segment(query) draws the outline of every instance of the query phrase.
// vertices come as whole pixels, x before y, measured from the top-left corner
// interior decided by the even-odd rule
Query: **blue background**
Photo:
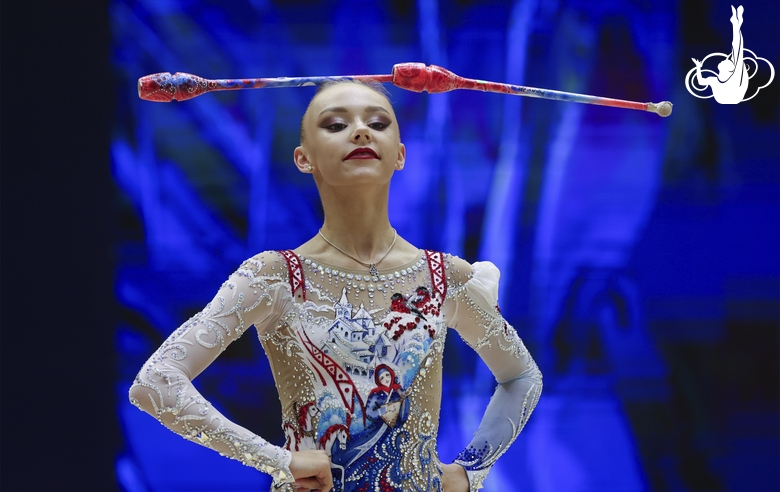
[[[545,393],[525,432],[491,472],[486,490],[591,491],[762,489],[776,483],[778,459],[777,371],[762,362],[776,355],[778,319],[778,224],[777,82],[746,104],[726,107],[690,96],[682,82],[693,58],[731,49],[728,2],[483,2],[426,0],[403,4],[389,2],[149,1],[114,1],[110,6],[113,63],[118,90],[110,160],[117,190],[116,295],[122,307],[116,340],[119,353],[118,412],[126,445],[117,462],[118,481],[128,490],[257,490],[268,478],[178,438],[122,400],[129,382],[142,363],[170,331],[209,300],[223,279],[244,259],[262,250],[296,247],[315,234],[323,218],[314,183],[291,165],[299,120],[314,89],[292,88],[209,94],[184,103],[154,104],[133,97],[138,76],[161,71],[184,71],[210,78],[367,74],[389,73],[395,62],[418,61],[441,65],[462,76],[641,101],[673,101],[672,118],[625,110],[464,91],[435,95],[417,94],[390,87],[408,157],[406,169],[395,176],[391,190],[391,220],[401,235],[419,246],[496,263],[502,271],[501,299],[504,313],[531,348],[545,375]],[[226,352],[196,383],[230,416],[274,442],[281,443],[279,408],[268,366],[253,334]],[[493,388],[491,375],[454,336],[447,346],[445,394],[439,441],[442,459],[449,462],[471,437]],[[742,30],[746,46],[777,65],[778,47],[770,35],[777,27],[777,6],[747,5]]]

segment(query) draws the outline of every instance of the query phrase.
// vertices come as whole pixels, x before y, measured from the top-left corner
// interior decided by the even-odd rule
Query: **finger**
[[[294,483],[297,489],[305,490],[307,491],[320,488],[321,482],[315,478],[309,477],[305,478],[301,478],[297,479]]]
[[[328,467],[318,475],[317,479],[318,478],[321,484],[322,492],[328,492],[332,489],[333,485],[332,473],[330,468]]]

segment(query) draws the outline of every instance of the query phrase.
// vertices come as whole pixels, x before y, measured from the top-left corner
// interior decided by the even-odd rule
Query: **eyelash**
[[[385,129],[389,126],[389,123],[379,122],[373,122],[366,125],[374,130],[381,131]],[[332,132],[337,132],[345,129],[348,125],[344,123],[334,123],[328,126],[324,127]],[[375,126],[380,126],[376,129]],[[334,127],[341,127],[337,128]]]

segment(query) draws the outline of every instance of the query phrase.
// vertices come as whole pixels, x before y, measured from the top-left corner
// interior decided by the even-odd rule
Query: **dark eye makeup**
[[[342,130],[346,128],[348,124],[341,122],[336,122],[332,123],[326,122],[321,125],[321,127],[326,129],[332,132],[337,132]]]
[[[338,132],[347,128],[350,124],[340,121],[333,121],[329,119],[323,121],[319,126],[332,132]],[[374,130],[380,131],[384,130],[390,126],[391,122],[387,120],[381,118],[377,120],[367,123],[368,127]]]

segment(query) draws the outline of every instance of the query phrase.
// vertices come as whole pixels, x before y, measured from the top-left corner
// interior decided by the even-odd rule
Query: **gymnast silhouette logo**
[[[736,10],[731,6],[732,14],[730,21],[732,25],[732,50],[730,54],[716,53],[710,54],[701,61],[692,58],[695,67],[688,72],[685,79],[686,88],[695,97],[704,99],[712,97],[720,104],[735,104],[752,99],[763,88],[769,85],[774,77],[774,68],[770,62],[764,58],[756,56],[752,51],[744,47],[744,42],[741,31],[744,8],[740,5]],[[754,83],[750,95],[748,92],[750,81],[759,71],[759,60],[764,62],[769,69],[770,73],[769,79],[764,85],[758,86]],[[717,65],[717,75],[713,70],[702,68],[709,58],[720,61]],[[703,96],[696,92],[707,92],[707,87],[711,88],[711,94]]]

